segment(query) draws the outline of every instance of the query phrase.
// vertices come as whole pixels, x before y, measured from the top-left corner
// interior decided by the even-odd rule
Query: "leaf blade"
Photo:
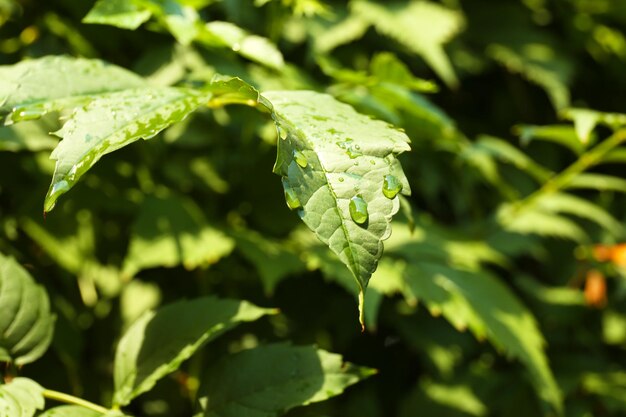
[[[51,314],[48,296],[43,287],[37,285],[29,273],[12,258],[5,257],[0,254],[0,307],[3,313],[0,317],[0,359],[12,362],[19,366],[32,362],[41,357],[50,345],[54,328],[55,315]]]
[[[116,350],[114,366],[114,377],[115,389],[113,401],[115,405],[122,406],[127,404],[138,395],[152,388],[159,379],[175,370],[199,348],[225,331],[244,321],[253,321],[266,314],[274,313],[274,310],[260,308],[244,301],[204,297],[188,301],[180,301],[164,307],[154,312],[148,312],[141,317],[129,328],[120,341]]]
[[[349,106],[336,101],[330,96],[312,92],[283,92],[263,93],[274,105],[274,113],[281,137],[274,171],[287,179],[283,183],[287,198],[291,192],[302,205],[300,215],[305,224],[333,251],[350,270],[363,291],[382,254],[383,240],[389,237],[391,232],[390,219],[399,209],[398,198],[386,198],[382,191],[386,175],[392,175],[402,184],[401,193],[410,195],[410,186],[395,155],[410,149],[406,135],[382,122],[373,120],[357,113]],[[367,223],[360,224],[353,220],[350,210],[351,199],[358,196],[368,205]]]
[[[274,344],[245,351],[227,357],[212,369],[199,392],[199,398],[203,417],[236,417],[244,414],[249,417],[278,417],[283,412],[296,406],[322,401],[340,393],[347,387],[373,374],[373,370],[342,362],[341,356],[307,346],[297,347],[284,344]]]
[[[44,212],[52,211],[58,198],[72,188],[82,175],[86,172],[103,156],[142,138],[150,139],[168,126],[184,119],[211,96],[207,93],[199,92],[187,89],[165,87],[130,89],[101,96],[83,108],[77,110],[57,134],[63,138],[50,157],[56,161],[55,172],[44,202]]]

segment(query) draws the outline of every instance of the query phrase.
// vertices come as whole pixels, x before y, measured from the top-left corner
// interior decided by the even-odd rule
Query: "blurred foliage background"
[[[133,70],[157,85],[197,85],[218,73],[240,77],[261,89],[309,89],[327,92],[365,113],[403,128],[412,140],[413,151],[400,157],[414,193],[395,222],[383,259],[366,295],[366,332],[360,333],[355,302],[357,287],[346,268],[305,228],[285,204],[279,180],[272,172],[277,132],[266,116],[244,107],[202,111],[145,143],[136,143],[102,159],[44,220],[41,207],[55,164],[48,158],[58,139],[47,134],[61,127],[53,116],[0,129],[0,251],[15,256],[48,290],[58,318],[53,347],[39,363],[25,367],[22,372],[47,386],[104,403],[110,396],[112,351],[122,331],[144,311],[175,300],[209,294],[250,300],[259,306],[278,307],[282,313],[241,327],[219,339],[127,409],[137,416],[190,416],[199,370],[229,352],[272,341],[311,344],[343,355],[346,360],[378,369],[379,373],[333,400],[288,412],[289,417],[537,416],[560,413],[574,417],[626,415],[626,247],[624,241],[626,138],[626,11],[624,0],[443,0],[439,1],[195,0],[113,1],[115,20],[91,2],[72,0],[0,0],[0,65],[53,54],[98,58]],[[194,25],[222,21],[237,25],[223,31],[235,37],[258,35],[262,45],[247,51],[233,38],[203,38],[193,31]]]

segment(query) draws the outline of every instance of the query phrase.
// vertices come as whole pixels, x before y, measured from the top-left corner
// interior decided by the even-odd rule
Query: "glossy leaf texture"
[[[44,211],[48,212],[53,209],[58,198],[71,189],[84,173],[90,169],[101,157],[140,139],[150,139],[167,127],[182,120],[211,98],[211,94],[190,89],[167,87],[149,87],[151,88],[131,89],[100,96],[85,106],[76,110],[70,118],[56,134],[63,138],[50,157],[56,161],[55,172],[44,203]]]
[[[355,14],[375,27],[380,33],[398,41],[413,52],[423,57],[427,63],[448,86],[454,87],[458,85],[458,79],[443,46],[460,32],[464,25],[463,15],[456,10],[450,9],[433,2],[419,1],[414,1],[407,4],[392,2],[383,5],[363,0],[351,2],[351,8]]]
[[[272,314],[274,310],[260,308],[243,301],[205,297],[187,301],[180,301],[166,306],[154,312],[149,312],[140,317],[127,331],[118,344],[114,365],[114,378],[115,388],[113,400],[115,405],[122,406],[127,404],[138,395],[151,389],[159,379],[174,371],[187,359],[203,345],[239,323],[253,321],[267,314]]]
[[[209,266],[230,253],[234,246],[234,241],[218,229],[209,225],[200,208],[191,200],[173,196],[165,198],[149,197],[144,201],[132,230],[128,253],[124,261],[123,271],[125,275],[131,277],[140,270],[162,266],[171,267],[182,264],[186,269],[193,269],[202,266]]]
[[[195,417],[278,417],[293,407],[319,402],[340,394],[349,386],[375,373],[373,369],[357,366],[342,361],[341,356],[308,346],[292,346],[285,344],[275,344],[244,351],[226,357],[207,373],[198,394],[201,411]]]
[[[9,383],[0,386],[0,417],[33,417],[37,411],[43,409],[44,405],[43,388],[33,380],[23,377],[19,377],[14,379]]]
[[[357,280],[360,290],[364,291],[383,251],[383,240],[391,235],[391,218],[399,209],[399,193],[410,195],[410,187],[397,158],[398,154],[410,150],[408,136],[383,122],[374,120],[358,113],[350,106],[339,102],[327,95],[308,91],[295,92],[277,91],[263,94],[273,103],[275,120],[279,130],[278,151],[274,172],[282,176],[288,206],[296,210],[304,222],[339,258],[349,269]],[[386,188],[391,177],[394,185],[393,190]]]
[[[55,316],[50,312],[50,305],[48,296],[44,288],[36,283],[27,271],[12,258],[6,257],[0,254],[0,312],[0,362],[13,362],[17,367],[33,362],[42,356],[48,348],[53,336]]]
[[[145,86],[145,81],[140,77],[122,68],[107,64],[102,61],[60,56],[51,56],[38,59],[23,61],[17,64],[9,66],[0,66],[0,116],[7,115],[3,124],[7,125],[22,121],[36,119],[51,111],[89,102],[93,95]]]

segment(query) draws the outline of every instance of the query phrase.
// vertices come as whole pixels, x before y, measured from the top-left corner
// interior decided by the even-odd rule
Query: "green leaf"
[[[227,357],[210,370],[199,391],[198,396],[202,411],[199,416],[212,417],[278,417],[291,408],[325,400],[342,393],[345,388],[373,374],[374,370],[343,362],[341,356],[308,346],[297,347],[284,344],[275,344],[244,351]]]
[[[410,149],[406,135],[384,123],[356,113],[350,106],[338,102],[328,95],[305,91],[297,92],[282,91],[263,94],[273,103],[275,119],[279,130],[278,153],[274,172],[283,176],[283,185],[288,206],[296,210],[304,222],[327,245],[351,271],[363,292],[382,254],[384,240],[391,234],[390,218],[399,210],[398,192],[410,195],[410,188],[396,155]],[[383,193],[391,180],[394,189],[388,197]]]
[[[354,14],[350,14],[342,20],[334,22],[330,24],[322,24],[313,31],[311,41],[316,52],[320,54],[325,54],[330,52],[339,46],[350,43],[362,37],[370,26],[368,21]]]
[[[609,191],[622,192],[626,193],[626,179],[621,178],[609,175],[593,173],[581,173],[572,179],[565,187],[567,189],[591,189],[601,191]]]
[[[380,33],[396,40],[413,52],[423,57],[428,64],[448,86],[454,87],[459,84],[453,68],[442,46],[449,41],[461,31],[464,25],[463,15],[459,12],[442,6],[438,4],[424,1],[414,1],[407,4],[392,2],[381,4],[377,4],[367,1],[359,0],[351,3],[353,12],[374,26]]]
[[[33,417],[37,410],[43,409],[44,405],[43,388],[33,380],[27,378],[19,377],[14,379],[9,383],[0,386],[0,417]]]
[[[52,408],[47,410],[43,413],[37,417],[101,417],[106,416],[101,413],[81,406],[69,405],[65,405]]]
[[[389,52],[382,52],[374,55],[370,63],[370,72],[379,82],[396,84],[418,92],[437,92],[437,86],[435,83],[415,77],[409,69],[406,64],[393,54]]]
[[[581,243],[587,241],[587,235],[576,223],[558,214],[536,209],[531,209],[517,210],[515,205],[511,204],[504,204],[498,211],[497,218],[499,223],[508,231],[523,234],[535,234],[540,236],[564,238],[573,240]]]
[[[131,326],[121,339],[117,347],[114,365],[114,381],[115,389],[113,401],[115,405],[122,406],[128,404],[133,398],[151,389],[159,379],[176,370],[180,364],[191,356],[202,346],[241,322],[254,321],[266,314],[272,314],[274,310],[260,308],[244,301],[204,297],[188,301],[180,301],[166,306],[154,312],[147,312]]]
[[[614,130],[626,125],[626,114],[616,113],[605,113],[587,109],[573,108],[569,108],[562,111],[560,115],[565,119],[573,121],[579,140],[584,144],[589,143],[593,130],[600,124],[607,126]]]
[[[161,87],[134,89],[103,95],[82,108],[76,110],[71,117],[56,134],[63,138],[50,157],[56,161],[55,172],[44,203],[44,212],[52,211],[58,198],[65,193],[104,155],[121,148],[140,139],[150,139],[167,127],[182,120],[211,98],[209,94],[188,89]]]
[[[578,138],[575,130],[569,125],[553,125],[545,126],[523,125],[514,126],[514,132],[520,136],[521,145],[526,146],[535,140],[539,140],[551,142],[567,147],[577,155],[581,155],[585,151],[585,146]]]
[[[574,215],[578,217],[586,219],[596,223],[612,234],[617,235],[623,234],[624,229],[620,222],[601,207],[591,202],[573,195],[564,193],[550,193],[539,198],[535,203],[538,209],[551,213],[562,213]]]
[[[54,329],[55,316],[51,314],[48,296],[44,288],[36,284],[30,274],[12,258],[6,257],[0,254],[0,309],[1,313],[0,318],[0,362],[14,362],[17,367],[33,362],[42,356],[50,345]]]
[[[441,314],[460,330],[467,327],[479,338],[486,337],[497,347],[503,350],[509,355],[520,360],[527,368],[532,378],[532,382],[539,397],[560,414],[562,410],[562,401],[560,392],[549,366],[543,349],[544,341],[534,317],[509,289],[493,276],[482,272],[472,272],[454,269],[444,265],[425,262],[418,262],[414,260],[408,266],[406,274],[408,284],[415,296],[426,304],[431,312]]]
[[[186,269],[192,269],[213,264],[229,254],[234,246],[234,241],[219,230],[209,225],[206,220],[202,211],[192,200],[172,196],[165,198],[150,197],[145,200],[140,209],[131,233],[129,248],[124,262],[123,271],[125,276],[131,277],[141,270],[160,266],[171,267],[182,264]]]
[[[240,55],[251,60],[275,69],[282,69],[284,66],[284,60],[282,54],[270,40],[261,36],[253,35],[232,23],[219,21],[212,21],[205,25],[199,35],[198,41],[206,44],[210,46],[224,46],[228,47]]]
[[[48,112],[87,102],[92,99],[92,95],[140,87],[145,85],[144,80],[132,73],[119,67],[107,64],[101,61],[59,56],[52,56],[33,60],[24,61],[11,66],[0,66],[0,116],[9,113],[5,121],[5,125],[41,117]]]
[[[300,258],[298,253],[290,248],[289,245],[270,239],[258,233],[248,230],[235,233],[233,237],[236,241],[237,250],[241,252],[244,257],[254,264],[259,275],[260,275],[264,289],[267,294],[272,294],[275,288],[280,281],[292,274],[304,272],[306,269],[304,264]]]
[[[188,45],[199,36],[201,25],[201,19],[197,12],[194,8],[176,0],[142,0],[145,7],[152,11],[153,15],[157,17],[167,29],[176,39],[181,45]]]
[[[499,159],[503,161],[511,164],[522,171],[527,173],[540,183],[544,182],[554,174],[551,171],[536,163],[524,153],[509,143],[501,139],[492,136],[482,135],[473,146],[479,150]]]
[[[58,140],[49,136],[48,132],[39,122],[26,122],[11,126],[0,127],[0,151],[8,151],[15,152],[24,150],[34,152],[44,150],[51,150],[57,145]]]
[[[133,30],[138,28],[142,24],[146,22],[152,15],[151,11],[140,7],[138,2],[130,0],[98,0],[82,21],[83,23],[112,25],[120,28]]]
[[[558,54],[552,46],[544,39],[536,39],[530,40],[522,39],[515,42],[505,43],[492,43],[487,49],[487,55],[507,68],[509,71],[520,74],[528,80],[542,87],[548,95],[554,108],[558,110],[568,107],[570,100],[570,94],[567,86],[571,77],[572,67],[571,62]],[[542,40],[547,42],[539,44]]]

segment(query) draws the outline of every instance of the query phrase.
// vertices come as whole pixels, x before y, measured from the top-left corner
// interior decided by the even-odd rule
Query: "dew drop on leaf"
[[[302,207],[301,203],[296,194],[294,189],[290,187],[290,186],[286,178],[282,179],[286,203],[291,210],[295,210]]]
[[[293,157],[297,164],[302,168],[306,168],[308,164],[307,160],[305,156],[301,151],[295,150],[294,149],[293,156]]]
[[[387,198],[392,199],[401,191],[403,187],[401,182],[393,175],[387,175],[384,177],[383,188],[383,193]]]
[[[349,205],[349,210],[351,217],[355,223],[359,224],[363,224],[367,222],[368,216],[367,204],[363,198],[359,195],[358,195],[351,198]]]
[[[20,107],[14,108],[10,115],[8,116],[7,120],[9,124],[22,121],[34,120],[39,118],[46,114],[46,110],[44,106],[38,105],[34,105],[36,106]]]
[[[283,140],[286,140],[288,136],[288,133],[286,129],[282,128],[279,126],[277,126],[278,133],[279,137]]]

